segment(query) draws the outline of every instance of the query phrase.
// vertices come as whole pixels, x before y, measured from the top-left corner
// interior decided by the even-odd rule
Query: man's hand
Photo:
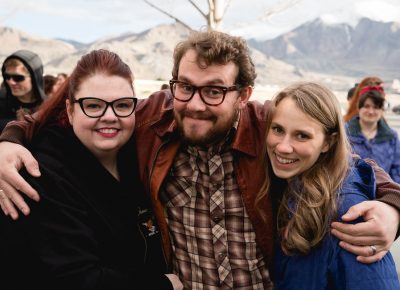
[[[28,215],[30,211],[28,206],[18,191],[22,191],[29,197],[34,200],[39,201],[39,196],[36,190],[33,189],[21,176],[18,172],[18,170],[25,166],[28,172],[32,175],[38,177],[40,173],[37,161],[33,157],[27,149],[20,145],[9,142],[0,142],[0,202],[1,208],[6,215],[10,215],[14,220],[18,218],[18,212],[15,207],[16,206],[23,214]]]
[[[24,120],[24,116],[27,114],[29,114],[29,113],[26,109],[22,108],[21,108],[17,110],[16,113],[16,120],[20,121]]]
[[[365,201],[350,208],[346,214],[342,216],[343,221],[348,222],[363,216],[364,222],[356,224],[348,224],[337,222],[332,222],[332,234],[336,236],[341,241],[339,245],[346,250],[356,255],[359,262],[366,263],[372,263],[381,260],[390,248],[396,236],[398,230],[400,217],[398,210],[389,205],[379,201]]]

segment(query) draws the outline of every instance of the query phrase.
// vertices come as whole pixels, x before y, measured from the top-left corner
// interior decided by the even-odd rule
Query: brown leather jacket
[[[170,261],[172,251],[164,209],[158,195],[161,186],[169,171],[180,145],[179,137],[176,128],[176,124],[173,118],[173,99],[168,91],[161,91],[155,93],[145,100],[140,100],[136,113],[136,127],[135,131],[140,175],[146,189],[150,194],[163,239],[166,258]],[[264,177],[264,167],[260,159],[265,140],[266,115],[268,111],[269,100],[263,104],[256,102],[248,102],[246,107],[241,112],[239,123],[232,145],[234,156],[235,175],[242,194],[245,207],[255,229],[257,242],[264,253],[268,263],[272,263],[273,236],[274,232],[272,212],[272,204],[270,200],[265,200],[265,210],[268,218],[265,223],[255,210],[254,204],[256,195],[262,185]],[[400,185],[393,182],[387,173],[373,162],[370,162],[375,171],[378,190],[377,194],[379,200],[391,205],[400,210]],[[34,121],[32,117],[27,117],[27,122],[17,121],[10,123],[0,136],[0,141],[9,141],[21,144],[27,126]]]
[[[146,188],[151,195],[159,225],[164,241],[165,251],[167,258],[172,254],[166,220],[163,207],[158,195],[161,186],[168,172],[181,145],[173,116],[173,100],[168,91],[162,91],[154,94],[140,103],[136,112],[136,127],[135,131],[138,156],[139,171]],[[236,179],[243,197],[243,201],[256,233],[256,238],[260,247],[264,252],[268,262],[272,261],[273,234],[272,207],[270,202],[265,201],[265,209],[268,219],[265,223],[256,212],[254,205],[256,195],[264,180],[264,167],[260,159],[264,141],[266,118],[269,102],[267,101],[264,105],[254,102],[249,102],[246,108],[241,111],[239,124],[232,144]]]

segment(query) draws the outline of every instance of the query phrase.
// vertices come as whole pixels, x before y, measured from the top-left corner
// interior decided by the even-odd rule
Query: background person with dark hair
[[[348,135],[354,152],[364,158],[369,158],[375,160],[392,178],[395,182],[400,183],[400,143],[397,132],[388,126],[387,122],[383,118],[385,100],[382,87],[378,86],[366,86],[360,92],[360,96],[358,104],[358,115],[354,117],[346,124]]]
[[[361,91],[364,87],[371,86],[380,86],[382,89],[383,97],[384,95],[383,84],[383,80],[380,78],[376,76],[368,76],[363,79],[357,84],[356,88],[349,101],[349,105],[346,113],[343,118],[345,122],[349,122],[352,118],[358,114],[358,107],[359,99],[361,95]]]
[[[353,96],[356,89],[358,85],[358,83],[355,83],[353,87],[348,90],[347,97],[347,101],[350,102],[350,101]]]
[[[47,97],[50,98],[54,95],[54,87],[57,81],[57,78],[51,75],[45,75],[44,78],[44,90]]]
[[[57,74],[56,79],[53,90],[55,92],[61,87],[66,80],[67,80],[68,76],[66,73],[65,73],[62,72]]]

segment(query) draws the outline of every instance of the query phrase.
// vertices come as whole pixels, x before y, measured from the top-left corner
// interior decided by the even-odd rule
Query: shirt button
[[[218,258],[221,263],[225,258],[226,256],[226,252],[221,252],[218,254]]]
[[[215,214],[212,219],[213,219],[214,222],[217,223],[221,220],[221,215],[219,214]]]

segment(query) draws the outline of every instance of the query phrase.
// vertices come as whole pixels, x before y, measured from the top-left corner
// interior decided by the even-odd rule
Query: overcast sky
[[[87,43],[103,37],[130,32],[141,32],[158,24],[175,22],[171,19],[162,14],[141,0],[0,0],[0,26],[12,27],[37,36],[69,39]],[[225,31],[246,37],[271,38],[288,31],[306,22],[319,17],[330,23],[341,23],[345,22],[354,25],[360,17],[364,16],[379,21],[395,21],[400,22],[400,0],[237,0],[232,0],[226,14],[223,27]],[[200,14],[185,0],[149,0],[177,17],[195,29],[199,29],[206,23]],[[207,0],[193,0],[206,11],[207,6]],[[279,11],[266,19],[262,20],[264,13],[272,10]],[[284,9],[285,3],[292,3],[290,8]]]

